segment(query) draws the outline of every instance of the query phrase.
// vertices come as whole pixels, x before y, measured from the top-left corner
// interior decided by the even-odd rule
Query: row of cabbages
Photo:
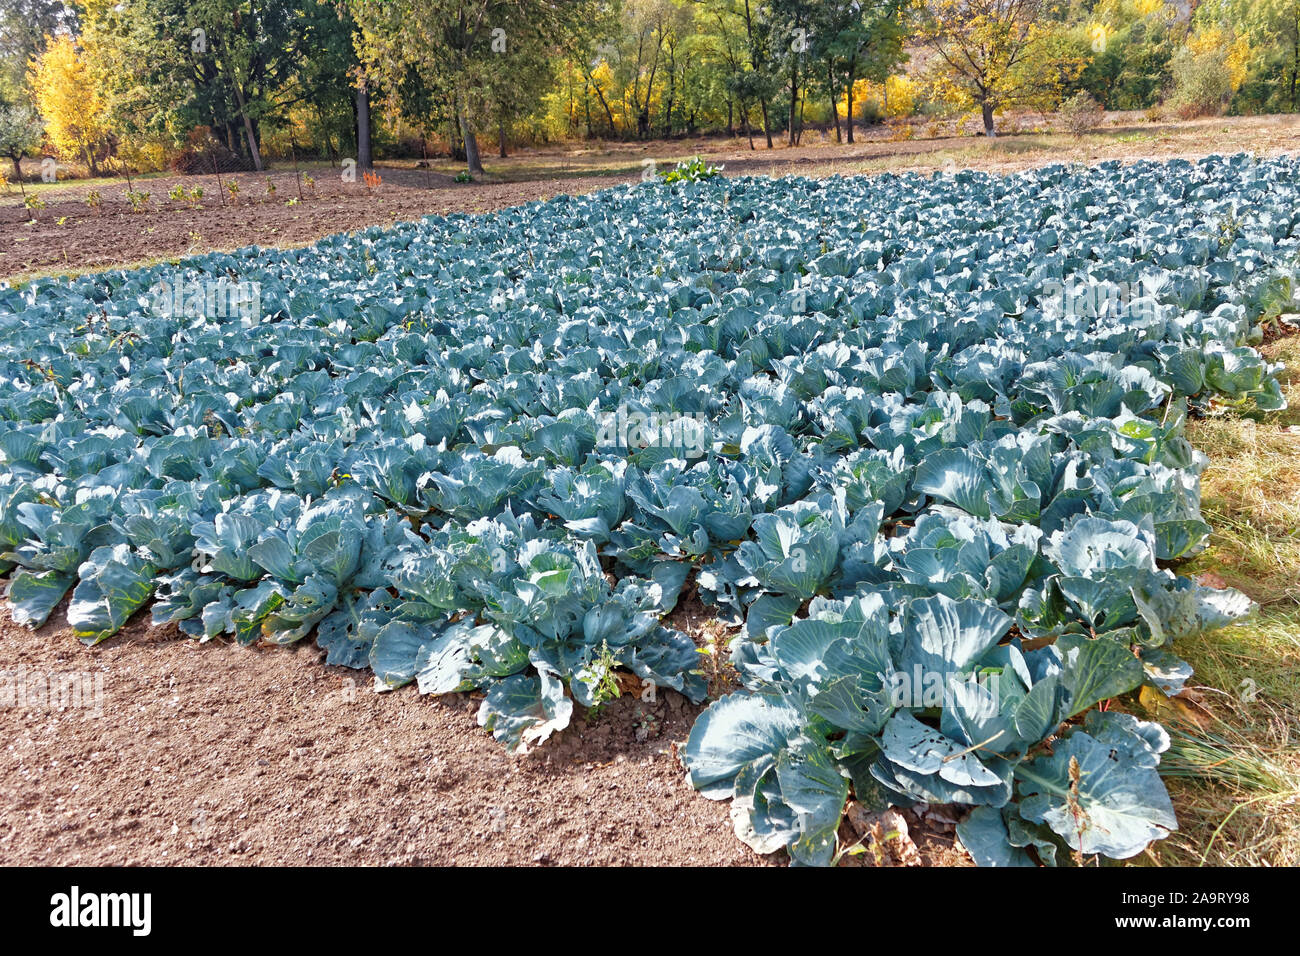
[[[662,622],[689,582],[722,618],[742,626],[731,652],[746,689],[714,703],[698,720],[684,753],[692,783],[712,798],[731,798],[738,836],[763,853],[785,848],[797,863],[830,863],[849,793],[868,806],[951,803],[973,807],[960,836],[980,863],[1054,862],[1073,850],[1125,859],[1176,826],[1156,765],[1168,739],[1161,727],[1095,705],[1148,683],[1173,694],[1191,674],[1170,645],[1241,617],[1251,605],[1237,592],[1205,590],[1166,568],[1205,544],[1197,478],[1204,461],[1181,436],[1185,414],[1213,399],[1281,407],[1278,384],[1254,348],[1257,318],[1289,297],[1299,193],[1296,162],[1238,157],[1021,173],[812,181],[753,179],[623,187],[477,217],[455,216],[329,238],[305,250],[248,250],[0,291],[0,541],[15,620],[39,626],[71,589],[68,620],[84,642],[104,640],[154,597],[153,619],[198,637],[289,643],[313,634],[332,664],[372,668],[380,688],[485,692],[478,720],[511,748],[525,747],[568,725],[574,702],[591,706],[613,665],[701,702],[707,694],[694,642]]]

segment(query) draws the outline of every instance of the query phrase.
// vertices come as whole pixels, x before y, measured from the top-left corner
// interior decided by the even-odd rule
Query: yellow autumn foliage
[[[882,83],[861,79],[855,81],[853,88],[853,111],[855,120],[865,120],[869,108],[877,115],[892,117],[911,116],[916,110],[917,85],[912,79],[904,75],[891,75]],[[837,108],[840,116],[848,116],[848,98],[847,91],[840,96]]]
[[[43,55],[30,64],[28,80],[37,108],[46,122],[46,132],[50,143],[62,158],[83,160],[94,173],[98,166],[98,153],[110,131],[107,124],[108,111],[92,69],[71,37],[62,35],[50,39]]]
[[[1218,25],[1199,27],[1187,40],[1186,48],[1194,56],[1210,56],[1222,52],[1224,56],[1224,64],[1230,88],[1234,92],[1239,89],[1247,77],[1252,53],[1248,38],[1244,35],[1232,38],[1228,31]]]

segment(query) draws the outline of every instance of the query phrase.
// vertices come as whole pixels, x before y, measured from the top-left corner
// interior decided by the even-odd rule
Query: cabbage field
[[[481,691],[480,724],[513,751],[537,745],[607,694],[616,669],[703,703],[709,693],[697,644],[664,621],[685,592],[737,629],[730,656],[744,686],[704,710],[682,752],[691,784],[709,798],[730,800],[737,836],[761,853],[785,849],[794,863],[830,864],[849,796],[871,809],[927,803],[970,807],[958,834],[979,864],[1067,863],[1075,855],[1130,858],[1177,826],[1158,768],[1167,732],[1107,703],[1145,684],[1175,694],[1192,673],[1173,648],[1250,613],[1244,595],[1202,587],[1173,569],[1207,542],[1197,478],[1206,460],[1183,439],[1183,420],[1212,402],[1281,407],[1279,384],[1256,350],[1260,319],[1287,297],[1300,233],[1300,162],[1241,157],[1048,168],[1027,173],[642,183],[478,217],[459,215],[332,237],[303,250],[248,249],[146,268],[0,288],[0,550],[14,620],[38,627],[69,592],[68,621],[84,643],[103,641],[152,600],[152,619],[196,638],[284,644],[313,639],[331,664],[372,670],[380,690],[414,684],[422,694]]]

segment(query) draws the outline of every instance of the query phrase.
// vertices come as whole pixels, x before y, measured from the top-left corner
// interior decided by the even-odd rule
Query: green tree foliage
[[[564,42],[591,11],[595,3],[554,4],[538,0],[350,0],[348,6],[359,27],[357,48],[365,74],[383,90],[389,104],[421,123],[430,117],[412,111],[411,91],[419,93],[416,103],[442,103],[441,113],[451,117],[464,146],[468,171],[475,176],[483,173],[477,137],[482,129],[501,126],[525,90],[529,104],[534,106],[547,80],[549,58],[564,49]]]
[[[1080,88],[1087,90],[1107,109],[1118,110],[1146,109],[1160,102],[1172,79],[1172,62],[1187,33],[1187,25],[1172,6],[1151,0],[1104,0],[1090,10],[1077,13],[1070,30],[1076,43],[1091,54],[1079,80]]]
[[[29,62],[43,53],[48,38],[61,30],[75,33],[77,28],[77,15],[74,7],[59,0],[0,0],[0,102],[13,104],[23,100],[22,91]]]
[[[837,140],[854,142],[856,122],[920,111],[981,114],[991,135],[997,112],[1011,107],[1051,111],[1083,91],[1107,109],[1143,109],[1166,102],[1182,113],[1294,111],[1300,104],[1300,0],[1203,0],[1187,9],[1167,0],[570,0],[76,0],[0,0],[0,107],[39,104],[28,69],[54,38],[70,39],[107,119],[93,149],[80,149],[88,163],[180,149],[255,167],[292,149],[369,163],[371,125],[381,149],[415,135],[445,142],[475,176],[482,171],[479,142],[486,135],[504,157],[512,142],[588,137],[650,140],[719,130],[773,146],[777,137],[797,146],[805,125],[833,126]],[[41,116],[49,137],[68,123]]]
[[[905,20],[907,4],[904,0],[830,0],[817,6],[811,55],[817,64],[813,80],[829,98],[836,132],[841,135],[837,104],[842,94],[846,96],[848,109],[845,118],[845,135],[849,143],[854,142],[853,115],[854,84],[862,78],[881,83],[905,60],[904,43],[907,34]]]
[[[40,147],[44,129],[41,119],[34,109],[24,104],[0,105],[0,155],[10,159],[13,166],[15,181],[22,181],[21,161],[24,157],[35,153]]]
[[[1235,93],[1230,107],[1233,111],[1252,113],[1275,112],[1294,112],[1300,105],[1298,78],[1300,71],[1300,0],[1205,0],[1197,9],[1195,19],[1200,28],[1219,26],[1240,37],[1247,37],[1250,49],[1245,79]]]
[[[326,129],[352,131],[355,55],[352,49],[352,24],[327,0],[268,0],[255,4],[245,0],[132,0],[127,4],[98,0],[88,0],[84,27],[100,63],[116,129],[125,135],[162,140],[178,146],[194,126],[209,126],[225,144],[260,168],[263,127],[285,123],[291,110],[307,106]]]

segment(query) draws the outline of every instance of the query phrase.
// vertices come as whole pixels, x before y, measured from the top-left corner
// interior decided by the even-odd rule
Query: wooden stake
[[[215,152],[212,157],[212,162],[217,181],[218,189],[218,196],[220,205],[224,207],[224,203],[223,186],[216,157]]]
[[[291,152],[297,184],[298,198],[300,202],[303,201],[302,186],[301,177],[298,164],[296,157],[296,143],[291,136]]]

